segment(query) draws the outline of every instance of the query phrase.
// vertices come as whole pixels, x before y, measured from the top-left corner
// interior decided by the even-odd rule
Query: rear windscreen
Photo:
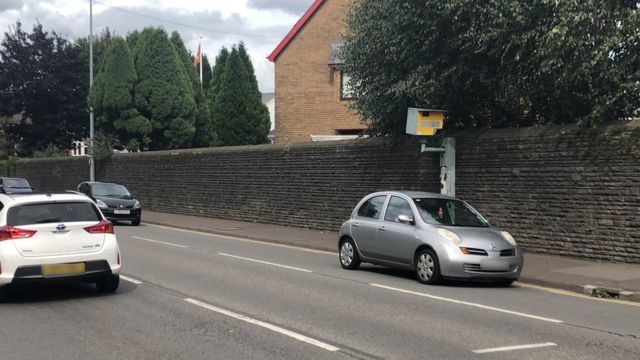
[[[59,202],[57,203],[47,203],[27,204],[10,208],[7,214],[7,225],[16,226],[31,224],[53,223],[72,222],[78,222],[101,221],[101,214],[93,204],[86,202]]]

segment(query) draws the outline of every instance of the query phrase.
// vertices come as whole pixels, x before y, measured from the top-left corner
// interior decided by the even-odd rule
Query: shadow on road
[[[365,264],[363,264],[360,269],[362,271],[366,271],[379,274],[403,278],[417,281],[415,272],[408,270],[388,268],[380,266]],[[456,280],[444,280],[440,286],[442,286],[472,288],[505,288],[512,287],[506,285],[494,282],[486,281]]]
[[[136,290],[137,285],[121,280],[119,287],[115,294],[106,294],[98,292],[95,285],[79,282],[67,282],[47,284],[13,285],[8,286],[7,291],[7,296],[2,303],[9,304],[25,304],[45,302],[65,301],[97,298],[111,296],[121,296],[127,294]]]

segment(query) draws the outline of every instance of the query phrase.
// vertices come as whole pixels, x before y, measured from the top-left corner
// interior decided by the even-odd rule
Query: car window
[[[9,188],[30,188],[30,185],[26,179],[16,178],[8,178],[4,179],[4,187]]]
[[[394,222],[398,222],[398,215],[405,215],[413,217],[413,213],[411,208],[408,202],[400,197],[392,196],[387,207],[384,220]]]
[[[474,209],[463,201],[443,198],[414,198],[413,200],[417,207],[420,215],[424,221],[430,224],[439,225],[469,227],[488,227],[489,225],[483,217]]]
[[[377,196],[370,199],[361,205],[357,212],[357,216],[362,217],[377,219],[379,219],[381,214],[382,208],[386,199],[386,194],[381,196]]]
[[[29,224],[54,223],[65,222],[77,222],[100,221],[101,217],[100,213],[92,203],[84,202],[59,202],[55,203],[45,203],[27,204],[13,207],[8,210],[7,217],[7,224],[13,226],[17,226]]]
[[[123,185],[110,183],[97,183],[92,185],[92,192],[94,196],[113,196],[128,197],[131,195],[128,191]]]

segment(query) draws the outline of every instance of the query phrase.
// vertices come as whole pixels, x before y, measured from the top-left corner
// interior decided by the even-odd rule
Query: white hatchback
[[[90,198],[83,195],[66,193],[58,194],[0,195],[0,299],[6,294],[6,285],[56,281],[79,280],[95,284],[100,292],[115,292],[118,287],[121,262],[119,248],[112,223],[105,219],[103,215]]]

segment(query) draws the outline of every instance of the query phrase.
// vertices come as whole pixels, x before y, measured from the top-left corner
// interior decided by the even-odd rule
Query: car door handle
[[[359,223],[352,223],[352,226],[355,227],[359,227]]]
[[[386,231],[386,228],[383,226],[382,226],[377,229],[380,231]]]

